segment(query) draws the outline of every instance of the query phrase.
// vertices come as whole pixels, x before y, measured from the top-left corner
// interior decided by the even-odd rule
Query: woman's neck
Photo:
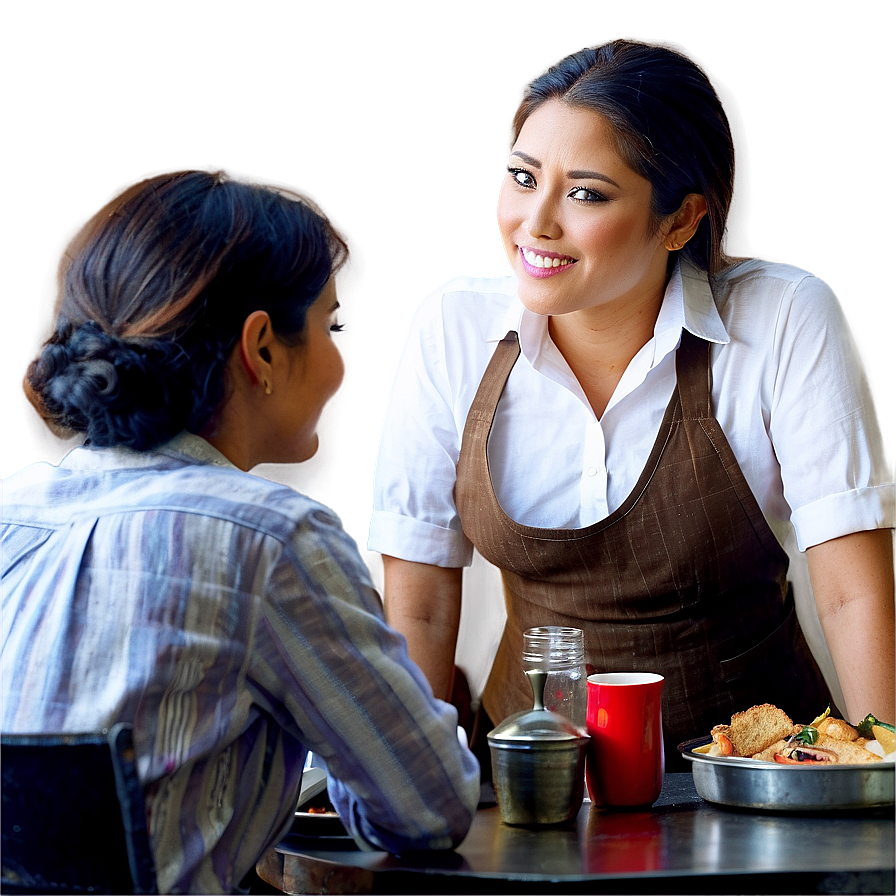
[[[610,306],[593,308],[549,318],[549,335],[579,382],[597,418],[601,418],[623,374],[634,357],[653,336],[656,322],[663,299],[662,292],[639,303],[627,303],[622,307]]]

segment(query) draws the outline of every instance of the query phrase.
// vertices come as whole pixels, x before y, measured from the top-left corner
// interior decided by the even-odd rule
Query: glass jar
[[[565,716],[577,726],[584,728],[586,724],[587,694],[587,676],[585,668],[584,639],[582,630],[570,627],[552,626],[530,628],[524,632],[523,657],[523,671],[540,670],[547,672],[547,679],[544,691],[544,707]]]

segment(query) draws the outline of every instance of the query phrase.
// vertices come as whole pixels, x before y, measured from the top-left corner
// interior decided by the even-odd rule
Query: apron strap
[[[504,390],[508,377],[520,354],[520,349],[517,332],[511,330],[499,342],[488,364],[468,413],[467,424],[485,422],[487,426],[486,433],[490,428],[495,409]]]
[[[710,343],[686,330],[682,330],[681,342],[676,354],[676,371],[683,418],[699,420],[712,418],[711,402],[712,384],[712,375],[710,361]]]

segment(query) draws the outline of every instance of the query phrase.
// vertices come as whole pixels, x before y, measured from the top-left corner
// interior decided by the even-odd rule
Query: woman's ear
[[[707,212],[707,205],[704,195],[692,193],[686,196],[678,211],[669,216],[666,220],[665,233],[663,244],[668,251],[679,251],[693,236],[700,222]]]
[[[261,385],[267,395],[272,393],[272,376],[270,347],[274,339],[274,334],[269,315],[264,311],[258,310],[251,313],[243,323],[239,344],[241,365],[251,385]]]

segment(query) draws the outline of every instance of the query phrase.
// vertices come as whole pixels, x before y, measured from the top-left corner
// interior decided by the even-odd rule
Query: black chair
[[[2,768],[2,893],[157,893],[154,863],[150,848],[142,789],[137,777],[131,726],[118,724],[108,733],[61,735],[0,734],[0,764]]]

